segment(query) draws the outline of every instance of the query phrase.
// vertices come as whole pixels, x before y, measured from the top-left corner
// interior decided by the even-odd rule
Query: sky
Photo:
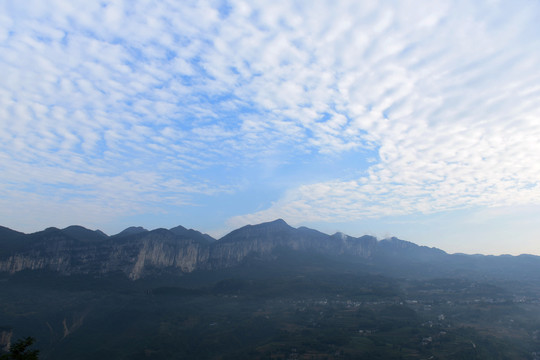
[[[133,224],[150,229],[182,225],[219,237],[236,228],[281,218],[293,226],[307,226],[331,234],[338,231],[354,236],[396,237],[451,252],[498,254],[540,253],[540,2],[533,0],[499,1],[176,1],[0,0],[0,224],[25,233],[76,224],[114,234]]]

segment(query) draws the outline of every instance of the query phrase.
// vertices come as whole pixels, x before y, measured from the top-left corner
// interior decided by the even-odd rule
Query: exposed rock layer
[[[13,251],[0,258],[0,271],[13,273],[25,270],[47,269],[68,275],[77,273],[86,274],[102,274],[121,271],[134,280],[156,272],[188,273],[198,269],[212,270],[234,266],[242,262],[247,256],[254,254],[260,257],[269,257],[277,248],[286,248],[294,250],[306,250],[335,255],[345,254],[369,258],[378,243],[374,237],[355,238],[340,234],[330,236],[311,229],[290,227],[282,219],[271,222],[253,226],[247,226],[234,231],[217,241],[207,235],[180,227],[147,231],[141,228],[131,228],[115,236],[109,237],[98,231],[94,232],[80,227],[70,227],[63,230],[52,228],[47,229],[42,232],[28,235],[21,234],[9,240]]]
[[[428,278],[433,277],[474,277],[484,279],[492,277],[514,281],[526,279],[540,281],[540,257],[531,255],[509,256],[489,256],[456,254],[450,255],[439,249],[422,246],[395,238],[379,240],[371,236],[351,237],[341,233],[329,235],[304,227],[294,228],[280,220],[256,225],[249,225],[233,231],[217,241],[208,235],[180,226],[168,230],[164,229],[148,230],[134,227],[110,237],[98,230],[92,231],[79,226],[71,226],[65,229],[50,228],[34,234],[24,234],[0,226],[0,272],[13,274],[25,270],[46,270],[65,275],[76,274],[89,274],[95,276],[120,272],[133,281],[143,277],[170,274],[180,275],[199,270],[216,270],[238,266],[251,258],[271,261],[285,252],[294,256],[318,254],[326,258],[331,257],[340,263],[344,261],[366,271],[402,277]]]

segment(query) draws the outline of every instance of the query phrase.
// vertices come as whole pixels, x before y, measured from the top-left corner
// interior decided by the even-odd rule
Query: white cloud
[[[450,9],[450,13],[433,15],[428,22],[420,22],[420,28],[430,25],[430,33],[415,31],[415,19],[407,19],[411,12],[389,11],[380,14],[380,26],[374,26],[374,33],[379,31],[385,36],[376,38],[371,50],[357,53],[358,67],[350,61],[351,72],[347,72],[337,87],[347,103],[340,103],[340,99],[329,96],[327,102],[341,106],[352,119],[355,127],[345,127],[345,134],[358,134],[361,129],[367,132],[365,140],[377,142],[381,161],[370,169],[369,175],[356,182],[338,180],[301,186],[294,189],[266,210],[232,219],[233,224],[262,221],[285,216],[292,222],[313,221],[342,221],[377,216],[439,211],[479,205],[492,206],[537,203],[540,199],[540,186],[536,185],[540,174],[539,159],[540,149],[535,140],[540,133],[539,109],[530,102],[534,100],[529,94],[536,93],[530,79],[537,79],[539,73],[528,59],[538,57],[539,41],[521,37],[521,32],[532,24],[533,18],[521,9],[498,9],[495,15],[500,17],[497,32],[490,21]],[[313,141],[322,148],[326,146],[339,151],[342,138],[335,135],[330,120],[321,125],[321,141]],[[349,59],[356,49],[348,47],[330,53],[336,54],[333,63],[339,63],[342,58]],[[344,142],[350,146],[355,143],[353,138]],[[339,20],[347,22],[347,15]]]
[[[0,151],[2,155],[0,186],[9,202],[54,184],[59,189],[74,187],[67,197],[87,196],[103,206],[111,200],[142,206],[156,198],[170,199],[169,193],[187,201],[193,194],[229,191],[245,179],[236,178],[225,183],[213,170],[224,167],[249,168],[256,163],[270,158],[287,164],[303,156],[320,154],[338,157],[367,149],[379,152],[376,160],[362,177],[356,174],[318,183],[307,177],[302,185],[292,187],[267,210],[234,219],[238,222],[254,222],[279,217],[330,221],[392,214],[425,213],[479,205],[488,206],[539,203],[540,110],[536,102],[540,93],[540,43],[537,39],[536,3],[524,1],[494,4],[487,2],[322,2],[309,3],[232,1],[229,14],[219,14],[217,2],[184,3],[140,1],[92,2],[3,2],[0,11],[0,65],[6,72],[0,84]],[[126,175],[136,170],[138,180]]]

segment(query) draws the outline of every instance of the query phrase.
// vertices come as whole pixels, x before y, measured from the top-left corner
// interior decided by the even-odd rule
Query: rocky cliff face
[[[331,255],[342,255],[353,256],[365,259],[372,257],[376,251],[378,243],[376,238],[368,236],[356,238],[339,233],[331,236],[305,227],[293,228],[280,219],[272,222],[255,225],[249,225],[234,231],[217,241],[206,235],[193,230],[188,230],[180,226],[169,230],[161,229],[150,231],[140,228],[130,228],[117,235],[109,237],[99,231],[93,231],[74,226],[62,230],[50,228],[38,233],[27,235],[18,233],[7,239],[1,239],[11,251],[0,252],[0,272],[13,273],[27,269],[34,270],[46,269],[65,274],[103,274],[120,271],[133,280],[146,276],[165,272],[176,273],[188,273],[198,269],[212,270],[235,266],[251,255],[269,259],[276,250],[285,249],[300,251],[308,251]]]
[[[207,268],[223,268],[237,265],[250,254],[254,254],[260,257],[271,257],[275,250],[282,249],[289,249],[297,251],[309,251],[331,255],[351,255],[366,258],[370,257],[377,245],[377,240],[373,237],[354,238],[344,235],[339,235],[330,236],[315,230],[303,227],[297,229],[290,226],[282,220],[277,220],[272,222],[255,225],[249,225],[232,232],[218,241],[211,247],[208,261],[206,265]]]
[[[0,351],[8,352],[10,349],[11,344],[11,340],[13,336],[13,330],[11,329],[0,329]]]
[[[151,272],[159,272],[163,270],[188,273],[198,268],[207,261],[209,252],[209,246],[198,242],[192,239],[181,239],[171,232],[165,230],[158,232],[151,232],[147,235],[143,237],[135,244],[130,244],[131,250],[126,252],[124,247],[116,247],[115,258],[120,259],[119,263],[124,264],[123,271],[132,279],[137,279]]]
[[[204,244],[192,239],[184,238],[164,229],[160,229],[149,232],[141,232],[118,237],[106,237],[89,241],[82,239],[76,239],[59,229],[48,229],[42,232],[29,235],[23,235],[9,244],[13,250],[0,256],[0,272],[7,272],[12,274],[24,270],[48,270],[67,275],[76,273],[83,274],[102,274],[121,271],[132,279],[137,279],[145,274],[158,270],[184,272],[190,272],[197,268],[200,263],[204,263],[208,257],[208,244]]]

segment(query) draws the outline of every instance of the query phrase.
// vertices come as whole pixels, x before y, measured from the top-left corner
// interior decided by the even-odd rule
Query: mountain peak
[[[180,225],[173,228],[169,229],[174,234],[183,238],[187,238],[198,241],[204,243],[211,243],[215,241],[215,239],[209,235],[208,234],[204,234],[196,230],[192,229],[188,229]]]
[[[177,226],[169,229],[169,230],[175,233],[182,233],[188,230],[188,229],[180,225]]]
[[[334,238],[340,239],[342,240],[346,240],[349,236],[342,232],[337,232],[331,236]]]
[[[275,220],[268,222],[261,223],[256,225],[251,225],[249,226],[264,228],[283,229],[294,229],[290,225],[286,223],[283,219],[280,218]]]
[[[85,241],[89,240],[93,241],[98,240],[102,240],[109,237],[100,230],[93,231],[79,225],[72,225],[60,230],[65,234],[75,239]]]
[[[276,219],[276,220],[255,225],[247,225],[241,228],[235,230],[226,235],[219,240],[221,241],[232,241],[240,239],[269,238],[272,234],[290,231],[296,229],[289,225],[282,219]]]
[[[290,226],[285,222],[286,221],[280,218],[277,219],[270,222],[268,223],[275,224]]]
[[[140,226],[132,226],[125,229],[119,233],[113,236],[115,236],[115,237],[132,235],[142,233],[148,232],[148,230]]]
[[[258,224],[256,225],[248,225],[240,229],[246,229],[248,228],[252,230],[259,230],[267,232],[286,231],[294,230],[295,228],[286,223],[283,219],[277,219],[272,221]]]

